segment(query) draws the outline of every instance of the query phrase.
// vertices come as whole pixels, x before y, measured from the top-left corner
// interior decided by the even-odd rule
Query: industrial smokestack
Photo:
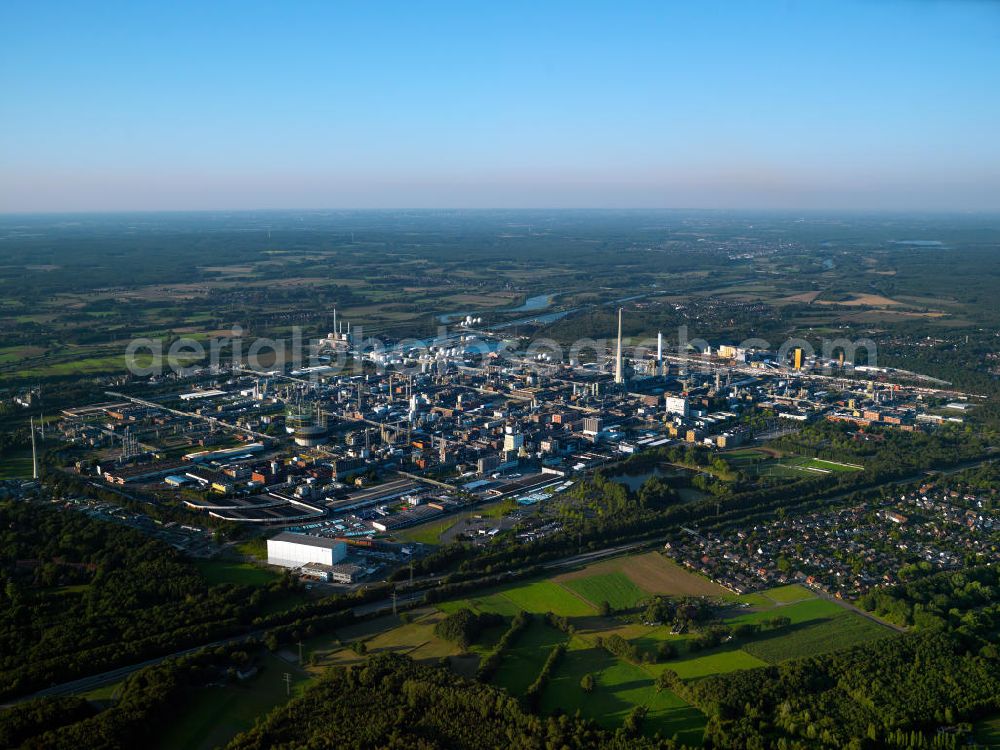
[[[33,464],[33,479],[38,480],[39,478],[39,467],[37,455],[36,439],[33,421],[33,417],[29,417],[29,423],[31,435],[32,454]]]
[[[624,383],[624,379],[622,353],[622,316],[623,308],[619,308],[618,313],[618,328],[616,354],[615,378],[614,382],[619,385]]]

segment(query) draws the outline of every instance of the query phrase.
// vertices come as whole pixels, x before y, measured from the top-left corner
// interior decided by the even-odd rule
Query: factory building
[[[669,414],[676,414],[685,417],[689,416],[689,407],[687,399],[683,397],[679,397],[667,396],[665,400],[666,412]]]
[[[517,452],[524,444],[524,434],[513,432],[509,427],[507,432],[504,436],[504,444],[503,448],[505,452]]]
[[[291,568],[299,568],[310,563],[318,563],[331,566],[345,559],[347,552],[347,544],[343,542],[309,535],[283,532],[267,541],[268,564]]]

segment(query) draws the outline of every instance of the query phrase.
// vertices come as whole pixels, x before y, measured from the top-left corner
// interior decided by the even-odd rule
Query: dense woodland
[[[526,711],[518,700],[499,689],[462,678],[446,670],[416,664],[404,656],[380,653],[363,666],[334,669],[301,697],[269,714],[257,727],[232,741],[227,750],[268,750],[279,747],[375,747],[408,750],[508,748],[512,750],[635,748],[671,748],[674,743],[650,740],[624,730],[611,734],[587,722],[566,716],[543,718]]]
[[[319,612],[293,609],[262,617],[269,603],[285,601],[292,579],[280,579],[268,587],[207,584],[192,564],[173,549],[134,530],[90,518],[77,512],[26,502],[0,502],[0,696],[22,695],[60,682],[268,626],[272,639],[295,627],[303,616],[318,618]],[[340,610],[350,602],[336,602]]]
[[[207,649],[142,670],[127,678],[120,691],[120,698],[102,710],[82,698],[43,698],[19,704],[0,712],[0,747],[30,750],[129,750],[154,744],[162,731],[192,702],[195,691],[208,685],[237,679],[237,671],[251,663],[259,644],[249,641],[239,645]]]

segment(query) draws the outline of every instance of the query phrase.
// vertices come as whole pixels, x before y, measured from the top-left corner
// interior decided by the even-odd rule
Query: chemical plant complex
[[[544,509],[588,472],[643,451],[671,446],[708,446],[722,455],[795,430],[816,419],[850,422],[860,431],[873,424],[909,431],[932,430],[942,422],[959,422],[975,401],[912,374],[851,365],[840,350],[827,359],[805,356],[801,347],[775,352],[718,344],[666,353],[661,335],[648,349],[622,339],[619,309],[617,339],[589,359],[567,361],[521,349],[525,341],[506,337],[507,331],[477,330],[477,318],[462,319],[455,333],[410,348],[400,344],[375,351],[343,324],[314,346],[311,366],[250,372],[243,362],[150,380],[148,397],[107,392],[107,401],[64,410],[48,427],[87,452],[72,468],[87,481],[138,502],[183,509],[189,518],[201,517],[244,525],[269,538],[268,561],[320,580],[352,585],[422,554],[423,545],[407,537],[407,529],[461,512],[452,532],[474,543],[511,528],[526,541],[557,531],[559,518]],[[779,466],[779,471],[821,474],[852,468],[813,462]],[[502,511],[483,515],[476,510],[487,504]]]

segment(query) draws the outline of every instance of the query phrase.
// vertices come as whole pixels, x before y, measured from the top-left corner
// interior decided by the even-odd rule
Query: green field
[[[649,670],[657,674],[666,669],[674,670],[683,680],[694,679],[763,666],[767,663],[737,646],[724,646],[718,648],[692,654],[673,660],[650,666]]]
[[[587,616],[595,614],[595,609],[584,600],[557,584],[547,580],[527,584],[505,590],[502,594],[520,609],[532,612],[541,613],[548,612],[569,617]]]
[[[516,604],[501,593],[492,593],[481,596],[460,600],[445,602],[435,605],[441,610],[448,613],[454,612],[464,607],[470,608],[478,612],[489,612],[512,617],[524,608]]]
[[[669,691],[657,693],[652,676],[642,668],[617,659],[602,649],[598,649],[582,638],[574,637],[562,659],[557,666],[542,696],[541,709],[545,715],[558,710],[571,714],[579,710],[582,715],[609,729],[618,728],[634,705],[646,705],[649,710],[643,726],[647,734],[658,732],[669,738],[676,733],[684,743],[694,746],[700,745],[706,720],[702,714]],[[593,674],[596,682],[595,690],[588,695],[580,688],[580,681],[587,672]]]
[[[835,461],[816,458],[805,459],[802,465],[811,468],[829,471],[835,473],[851,473],[862,470],[863,467]]]
[[[806,473],[821,474],[848,473],[860,471],[860,467],[817,458],[805,457],[795,457],[793,458],[783,458],[777,461],[781,468],[800,474]]]
[[[394,533],[400,538],[409,541],[429,545],[434,545],[439,543],[439,536],[463,519],[458,515],[450,515]]]
[[[852,612],[844,611],[833,617],[802,623],[786,631],[780,631],[770,638],[766,633],[743,646],[745,651],[765,662],[772,664],[791,659],[818,655],[874,641],[895,635],[891,629]]]
[[[723,454],[723,457],[739,470],[761,477],[777,477],[800,478],[810,474],[818,476],[826,474],[849,473],[864,469],[859,465],[852,465],[835,461],[801,456],[784,456],[779,458],[771,457],[764,452],[749,449]]]
[[[386,616],[370,620],[362,620],[337,629],[334,634],[324,634],[307,640],[305,644],[305,654],[310,672],[318,676],[327,668],[333,666],[345,666],[360,663],[367,657],[358,654],[347,646],[355,642],[364,641],[369,654],[387,651],[401,652],[416,660],[436,665],[442,657],[451,657],[459,654],[458,645],[435,636],[434,627],[446,614],[436,608],[426,608],[409,613],[415,619],[404,623],[400,617]],[[471,651],[480,652],[499,636],[503,629],[498,627],[483,634]]]
[[[32,458],[30,451],[10,454],[3,456],[0,460],[0,479],[31,479],[33,472]]]
[[[611,572],[566,581],[563,585],[581,596],[595,606],[599,606],[601,602],[606,602],[613,608],[617,610],[631,608],[637,606],[640,601],[649,598],[649,594],[635,584],[621,572]]]
[[[115,700],[119,697],[118,692],[122,686],[124,680],[101,686],[80,694],[80,696],[90,701],[99,702],[110,701]]]
[[[745,461],[769,457],[769,452],[755,448],[743,448],[725,452],[721,454],[726,461],[731,463],[741,461]]]
[[[507,689],[512,695],[521,696],[536,678],[550,651],[555,645],[566,642],[567,637],[564,633],[549,626],[540,618],[536,617],[519,636],[514,646],[504,652],[500,665],[491,682]]]
[[[746,612],[727,618],[726,622],[731,624],[746,623],[758,623],[776,616],[788,617],[794,625],[812,620],[823,619],[841,614],[845,611],[841,606],[829,600],[817,598],[811,599],[760,611]]]
[[[261,560],[266,561],[267,557],[267,550],[266,539],[263,537],[254,537],[238,543],[234,546],[243,555]]]
[[[737,601],[757,608],[770,608],[775,605],[775,601],[770,599],[762,593],[758,592],[751,592],[753,593],[744,594],[737,597]]]
[[[621,619],[596,616],[598,602],[607,601],[615,608],[627,609],[649,596],[636,579],[666,584],[683,583],[686,592],[690,581],[659,581],[655,574],[664,573],[658,556],[643,555],[606,561],[547,580],[516,584],[436,606],[444,613],[464,607],[511,616],[521,609],[536,613],[551,612],[569,617],[577,630],[542,697],[542,712],[577,711],[609,728],[616,728],[637,702],[649,707],[645,729],[671,738],[676,732],[687,744],[700,744],[705,717],[670,692],[655,693],[654,678],[668,668],[685,680],[696,680],[717,674],[761,667],[791,658],[809,656],[849,647],[893,635],[892,631],[794,583],[738,597],[714,595],[732,604],[721,615],[727,624],[757,623],[782,615],[791,621],[790,626],[700,651],[689,650],[692,633],[673,635],[667,626],[651,627]],[[502,660],[493,682],[518,696],[538,674],[552,646],[567,637],[537,617]],[[595,646],[595,637],[614,634],[621,635],[645,653],[655,652],[660,641],[671,641],[680,654],[665,662],[638,665],[622,660]],[[585,673],[592,673],[598,685],[592,694],[583,693],[578,684]],[[691,577],[690,573],[677,569],[673,574]],[[391,631],[382,638],[386,643],[393,639]]]
[[[266,585],[278,579],[279,574],[271,570],[248,563],[243,562],[220,560],[199,560],[194,563],[201,574],[210,585],[227,584],[247,585],[252,586]]]

